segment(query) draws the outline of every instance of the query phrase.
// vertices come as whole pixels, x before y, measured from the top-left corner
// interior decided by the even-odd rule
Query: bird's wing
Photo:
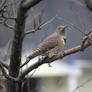
[[[37,49],[42,50],[44,52],[48,50],[50,50],[54,48],[54,47],[58,45],[58,41],[59,37],[58,37],[57,33],[53,33],[53,34],[44,39],[43,42],[42,42],[39,44]]]

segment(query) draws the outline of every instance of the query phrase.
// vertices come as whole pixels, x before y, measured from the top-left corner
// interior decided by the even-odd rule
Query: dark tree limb
[[[19,74],[20,67],[19,69],[21,62],[21,58],[22,46],[24,35],[25,24],[27,16],[27,11],[32,7],[41,1],[42,0],[21,0],[18,10],[17,14],[16,21],[14,28],[14,34],[12,42],[11,54],[10,59],[9,74],[9,76],[16,78],[18,78]],[[15,83],[14,82],[9,80],[8,92],[21,92],[21,84],[19,85]],[[28,3],[26,2],[31,1]]]
[[[92,12],[92,0],[84,0],[86,5],[88,9]]]
[[[76,53],[80,51],[83,51],[81,47],[81,45],[75,47],[64,51],[64,52],[65,53],[61,52],[55,56],[54,56],[51,58],[45,58],[41,60],[40,60],[32,65],[22,73],[19,77],[20,80],[23,80],[26,75],[31,71],[34,69],[35,69],[41,65],[46,63],[50,63],[58,59],[60,59],[64,58],[64,57],[69,55],[72,54]],[[92,44],[88,43],[86,44],[85,44],[83,49],[84,49],[90,46]]]
[[[43,0],[21,0],[23,1],[22,6],[24,8],[27,10],[28,10],[32,7],[39,3],[39,2]]]
[[[85,38],[88,38],[86,39],[88,40],[84,39],[81,45],[75,47],[68,50],[66,50],[63,52],[61,52],[55,56],[54,56],[51,58],[45,58],[41,60],[40,60],[34,64],[24,71],[20,77],[20,81],[21,80],[31,71],[41,65],[45,63],[50,63],[58,59],[60,59],[68,55],[81,51],[83,51],[83,50],[91,45],[92,45],[92,27],[87,34],[86,33]],[[27,64],[26,62],[24,65]],[[34,57],[33,56],[33,58],[34,58]],[[30,62],[30,59],[29,60]]]
[[[8,75],[6,72],[6,71],[3,66],[4,65],[0,64],[0,68],[2,72],[4,77],[8,80],[10,80],[14,82],[19,82],[18,79]]]

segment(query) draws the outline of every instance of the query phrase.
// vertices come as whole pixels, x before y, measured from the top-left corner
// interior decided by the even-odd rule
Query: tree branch
[[[3,62],[5,61],[0,60],[0,64],[7,69],[9,69],[9,66],[5,63]]]
[[[12,81],[17,82],[19,82],[18,79],[8,75],[5,70],[2,64],[0,64],[0,67],[5,78]]]
[[[29,9],[41,1],[42,0],[30,0],[31,1],[28,5],[28,3],[26,4],[25,2],[29,0],[26,0],[21,0],[18,10],[16,20],[16,22],[14,26],[14,34],[12,42],[11,54],[10,59],[9,74],[9,76],[11,76],[15,78],[18,78],[20,69],[21,60],[22,46],[24,35],[25,24],[27,16],[27,13]],[[22,85],[19,85],[13,82],[14,81],[9,81],[8,91],[11,92],[21,92],[21,89]]]
[[[84,0],[86,5],[88,9],[92,12],[92,0]]]
[[[55,19],[57,15],[53,17],[49,20],[39,25],[34,29],[31,31],[25,32],[24,35],[28,35],[29,34],[34,33],[38,30],[39,30],[46,25],[50,23]]]
[[[32,65],[21,74],[19,78],[21,80],[23,80],[26,75],[31,71],[34,69],[35,69],[41,65],[45,63],[50,63],[58,59],[60,59],[64,58],[64,57],[69,55],[72,54],[76,53],[80,51],[83,51],[81,47],[81,45],[79,45],[75,47],[64,51],[64,53],[62,52],[58,53],[57,55],[52,57],[53,58],[45,58],[41,60],[40,60]],[[84,49],[90,46],[92,44],[88,43],[86,44],[85,44],[83,49]]]
[[[29,9],[37,4],[41,1],[43,0],[23,0],[25,1],[21,0],[23,1],[22,6],[24,8],[28,10]]]

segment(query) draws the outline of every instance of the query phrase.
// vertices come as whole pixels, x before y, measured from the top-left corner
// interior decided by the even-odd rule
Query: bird
[[[33,53],[28,56],[25,63],[20,66],[22,67],[27,64],[30,60],[36,57],[41,55],[47,57],[51,58],[52,57],[56,55],[57,55],[61,50],[62,52],[65,45],[67,36],[66,38],[66,27],[68,26],[64,26],[61,25],[57,26],[56,31],[56,32],[53,33],[44,39],[33,52]]]

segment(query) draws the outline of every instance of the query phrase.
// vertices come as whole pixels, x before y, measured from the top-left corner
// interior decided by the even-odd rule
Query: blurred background
[[[24,40],[23,45],[22,61],[25,61],[25,59],[29,54],[33,52],[33,51],[42,40],[46,37],[52,33],[56,31],[56,27],[59,25],[68,25],[67,32],[67,38],[66,45],[64,49],[66,50],[81,44],[82,43],[82,39],[84,35],[84,34],[79,31],[79,30],[75,28],[65,21],[66,20],[75,25],[79,28],[84,32],[88,32],[89,30],[92,26],[92,0],[46,0],[33,7],[28,13],[28,18],[26,22],[26,27],[25,32],[30,31],[33,29],[33,16],[38,16],[40,12],[43,12],[42,21],[42,22],[46,22],[54,17],[56,18],[50,23],[49,23],[36,32],[35,33],[26,35]],[[27,75],[25,82],[23,86],[24,88],[24,92],[28,91],[29,92],[91,92],[92,88],[92,47],[90,47],[81,52],[79,52],[75,54],[70,55],[62,59],[60,59],[51,63],[51,67],[48,66],[48,64],[45,64],[41,66]],[[13,35],[13,31],[0,23],[0,58],[6,62],[9,63],[10,47],[10,43]],[[14,4],[14,5],[8,7],[11,12],[10,15],[16,17],[16,13],[18,4]],[[31,63],[35,62],[40,58],[38,57],[32,60],[32,61],[23,68],[20,70],[22,71],[29,66],[30,66]],[[9,2],[15,2],[18,0],[6,0]],[[11,25],[13,25],[13,21],[9,21],[7,22]],[[38,17],[35,18],[38,19]],[[82,84],[82,88],[81,86]],[[77,88],[78,86],[78,90]]]

